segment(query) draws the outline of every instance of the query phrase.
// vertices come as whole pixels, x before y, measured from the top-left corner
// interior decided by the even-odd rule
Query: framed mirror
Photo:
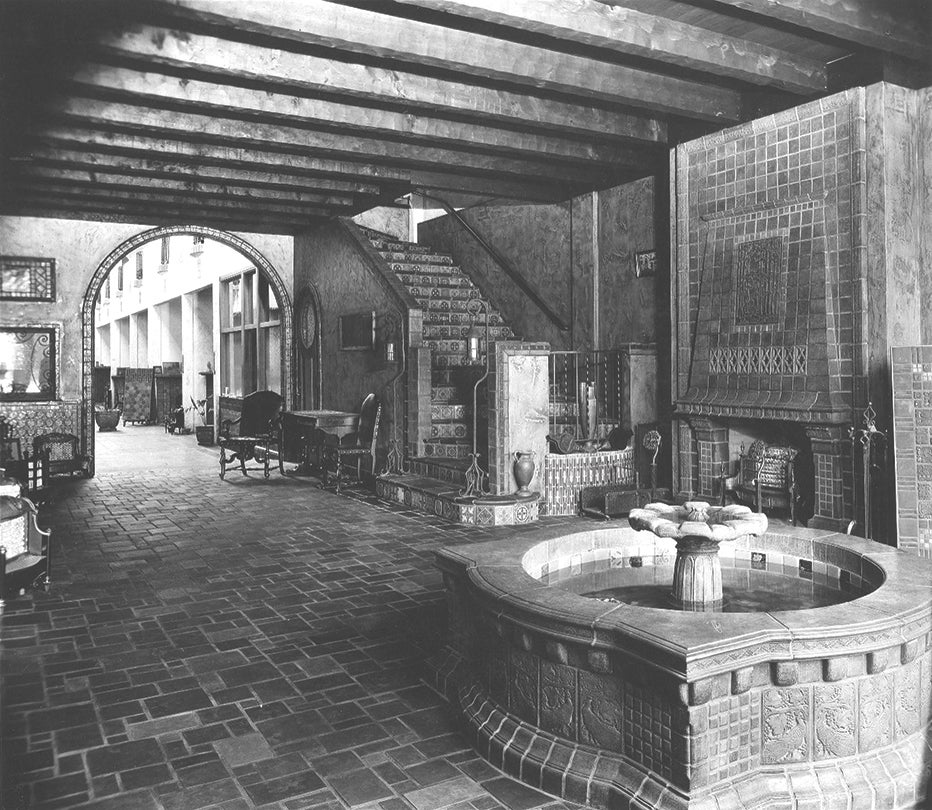
[[[0,326],[0,401],[47,401],[56,399],[57,339],[55,327]]]

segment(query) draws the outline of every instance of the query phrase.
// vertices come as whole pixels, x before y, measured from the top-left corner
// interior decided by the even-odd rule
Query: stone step
[[[380,250],[379,253],[388,263],[399,263],[424,264],[444,266],[453,266],[453,257],[447,254],[394,251]]]

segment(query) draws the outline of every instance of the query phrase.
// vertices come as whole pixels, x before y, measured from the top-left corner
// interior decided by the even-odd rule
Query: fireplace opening
[[[802,424],[775,421],[730,419],[724,424],[727,428],[728,458],[724,472],[729,476],[725,480],[726,498],[742,503],[771,515],[795,520],[797,524],[805,525],[812,516],[815,508],[815,473],[811,443]],[[762,486],[757,487],[757,478]]]

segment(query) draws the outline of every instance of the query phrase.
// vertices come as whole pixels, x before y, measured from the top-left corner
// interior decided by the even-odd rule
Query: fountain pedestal
[[[719,542],[700,537],[689,536],[678,540],[671,600],[676,609],[694,611],[712,611],[721,609],[723,602],[721,563],[718,554]]]
[[[718,554],[721,541],[732,541],[745,536],[757,536],[766,531],[768,523],[765,514],[752,512],[747,506],[712,507],[706,502],[693,501],[678,506],[656,503],[630,511],[629,522],[634,529],[651,531],[658,536],[676,539],[677,550],[671,599],[673,607],[686,611],[714,611],[723,609],[723,599],[721,565]]]

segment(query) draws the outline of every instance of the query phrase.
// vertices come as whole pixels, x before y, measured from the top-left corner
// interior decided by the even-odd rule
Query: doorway
[[[180,407],[185,431],[209,420],[216,425],[221,417],[220,396],[226,389],[242,397],[260,387],[277,391],[290,403],[294,376],[290,340],[292,317],[289,294],[275,268],[253,246],[230,233],[198,226],[173,226],[146,231],[121,244],[99,264],[85,294],[83,310],[83,441],[94,471],[96,431],[95,410],[110,401],[124,405],[124,420],[161,428]],[[253,363],[237,362],[234,350],[238,338]],[[223,283],[237,277],[238,301],[232,302],[232,285]],[[247,380],[243,370],[248,366],[257,372]],[[126,384],[131,377],[133,399]]]

